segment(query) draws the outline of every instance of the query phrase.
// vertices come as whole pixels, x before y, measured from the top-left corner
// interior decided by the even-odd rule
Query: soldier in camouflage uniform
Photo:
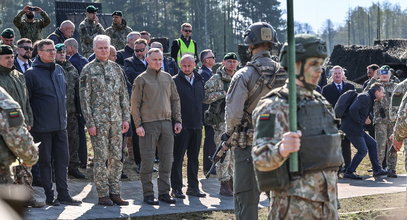
[[[91,5],[86,8],[86,18],[80,23],[79,28],[80,42],[82,51],[82,55],[87,58],[93,53],[93,38],[97,35],[101,34],[105,34],[105,30],[99,22],[99,20],[96,13],[97,13],[98,9],[92,5]]]
[[[55,44],[55,48],[57,52],[56,57],[56,63],[62,66],[64,70],[65,78],[67,87],[66,90],[67,97],[66,100],[67,106],[67,128],[69,148],[69,153],[70,157],[68,169],[68,174],[76,178],[81,179],[85,178],[85,175],[78,170],[80,163],[78,153],[79,144],[78,127],[78,122],[77,103],[76,96],[78,92],[78,83],[79,75],[77,70],[66,58],[66,48],[63,43]]]
[[[251,62],[234,74],[231,81],[226,98],[225,116],[226,126],[224,139],[232,138],[231,143],[234,156],[234,163],[235,171],[233,177],[233,186],[234,194],[236,219],[258,219],[258,205],[260,193],[256,186],[253,164],[251,162],[251,153],[253,133],[253,128],[251,114],[261,97],[268,93],[272,89],[282,86],[286,79],[286,73],[279,72],[279,64],[272,60],[270,52],[272,46],[278,42],[276,33],[274,29],[270,24],[263,22],[258,22],[251,25],[246,32],[244,38],[244,42],[249,45],[249,50],[252,55]]]
[[[106,29],[106,35],[108,35],[111,39],[111,44],[118,50],[124,49],[126,45],[127,41],[127,36],[130,32],[134,31],[131,28],[126,25],[126,21],[121,17],[123,16],[121,11],[116,11],[112,13],[112,19],[113,21],[111,26]]]
[[[221,136],[225,130],[224,114],[225,100],[226,94],[232,77],[236,71],[239,64],[236,54],[232,52],[225,55],[222,64],[223,64],[217,71],[205,84],[205,91],[204,104],[209,104],[210,106],[204,115],[205,124],[210,125],[214,128],[215,145],[219,146],[221,142]],[[218,162],[216,165],[216,173],[221,184],[219,194],[225,196],[233,196],[233,179],[232,181],[234,166],[233,156],[230,150],[228,150],[223,162]]]
[[[337,204],[337,170],[343,162],[340,144],[341,140],[335,121],[332,106],[323,96],[313,90],[317,85],[322,71],[321,66],[327,54],[325,43],[314,35],[295,35],[296,48],[297,102],[298,126],[301,132],[289,132],[288,123],[288,85],[275,89],[261,99],[253,113],[253,123],[255,127],[255,138],[252,153],[253,161],[260,186],[269,179],[267,187],[272,190],[272,202],[268,219],[338,219]],[[288,174],[287,164],[290,153],[299,151],[300,174],[296,176]],[[288,61],[287,52],[288,43],[284,45],[281,60],[281,65],[287,68]],[[264,172],[267,177],[259,175]]]
[[[14,24],[19,30],[21,38],[26,38],[30,39],[34,43],[37,41],[42,39],[41,31],[47,26],[51,23],[50,19],[47,13],[44,11],[39,7],[37,7],[26,5],[16,16],[13,21]],[[42,19],[35,19],[35,13],[39,13],[42,17]],[[25,18],[23,20],[22,18],[25,14]]]
[[[14,46],[14,41],[15,35],[14,30],[10,28],[7,28],[3,30],[0,36],[1,40],[0,45],[4,44],[5,45],[9,45],[11,47],[15,53],[17,48],[15,44]]]
[[[94,50],[96,58],[84,67],[80,76],[80,86],[79,84],[81,106],[91,140],[94,151],[94,179],[99,199],[98,204],[110,206],[114,204],[123,205],[128,205],[129,203],[120,197],[120,179],[123,167],[122,158],[122,133],[126,133],[129,128],[130,114],[128,95],[125,84],[124,74],[122,68],[118,64],[108,60],[110,48],[110,37],[103,35],[98,35],[95,37]]]

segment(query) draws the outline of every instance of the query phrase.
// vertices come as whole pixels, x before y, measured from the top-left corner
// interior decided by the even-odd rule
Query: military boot
[[[387,174],[387,177],[393,178],[397,178],[398,177],[395,170],[389,170]]]
[[[230,181],[221,181],[220,190],[219,194],[225,196],[229,196],[227,197],[233,196],[233,192],[230,187],[229,182]]]
[[[37,208],[41,208],[45,206],[45,202],[42,202],[38,201],[33,197],[32,197],[27,201],[25,202],[25,206],[28,207]]]
[[[122,205],[125,206],[129,205],[129,202],[122,199],[120,195],[121,194],[110,194],[110,198],[111,200],[114,204],[122,206]]]
[[[98,201],[98,205],[107,206],[113,206],[113,202],[110,198],[106,196],[107,197],[100,197]]]

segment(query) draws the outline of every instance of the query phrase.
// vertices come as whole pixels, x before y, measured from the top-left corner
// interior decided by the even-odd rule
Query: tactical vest
[[[224,117],[225,119],[225,104],[226,106],[225,98],[218,100],[210,104],[208,109],[204,112],[204,118],[205,124],[215,126],[225,122]],[[227,82],[222,79],[222,74],[220,73],[216,73],[219,74],[224,86],[224,90],[226,93],[229,87],[230,83],[231,82]]]
[[[297,113],[298,129],[302,131],[301,142],[301,146],[299,152],[299,165],[300,175],[308,172],[312,172],[324,170],[337,170],[343,163],[343,158],[341,150],[341,138],[336,125],[334,117],[327,109],[322,100],[322,96],[318,94],[315,94],[315,99],[308,99],[300,100],[297,106]],[[258,185],[260,191],[283,190],[287,188],[290,180],[289,167],[289,159],[287,159],[282,166],[273,171],[263,172],[256,170],[256,174]],[[287,100],[288,94],[282,93],[280,89],[277,93],[278,94],[272,93],[266,97],[269,97],[275,95],[277,95]]]
[[[195,57],[195,44],[193,40],[191,38],[189,46],[187,47],[185,43],[181,38],[177,39],[179,46],[179,50],[177,56],[177,62],[179,67],[180,67],[180,63],[182,56],[187,54],[191,55]]]

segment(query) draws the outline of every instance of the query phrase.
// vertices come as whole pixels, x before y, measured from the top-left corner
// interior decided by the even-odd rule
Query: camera
[[[37,9],[34,7],[29,7],[30,12],[31,11],[35,11]]]

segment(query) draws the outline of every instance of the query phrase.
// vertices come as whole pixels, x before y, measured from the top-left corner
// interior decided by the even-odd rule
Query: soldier
[[[3,30],[0,36],[1,40],[0,45],[2,44],[9,45],[13,50],[15,52],[17,48],[14,44],[14,40],[15,36],[14,30],[10,28],[7,28]]]
[[[64,70],[65,78],[67,87],[66,92],[67,96],[66,100],[67,106],[67,128],[69,148],[69,154],[70,156],[68,170],[68,174],[76,178],[80,179],[84,179],[85,175],[79,171],[80,162],[78,154],[79,142],[78,131],[77,102],[78,102],[76,94],[79,92],[78,86],[78,82],[79,76],[77,69],[66,59],[66,48],[63,43],[55,44],[55,48],[57,52],[56,57],[56,63],[62,66]]]
[[[304,34],[295,36],[296,50],[296,67],[297,105],[298,123],[300,131],[296,132],[288,132],[288,85],[274,90],[261,99],[253,113],[253,123],[255,127],[255,139],[252,153],[254,165],[257,171],[257,176],[260,186],[267,180],[275,182],[266,186],[272,190],[273,200],[268,218],[273,219],[338,219],[337,204],[337,172],[339,167],[343,162],[340,144],[341,140],[335,121],[332,106],[322,95],[317,92],[313,91],[317,85],[322,71],[321,67],[327,54],[325,42],[313,35]],[[300,170],[301,176],[291,176],[288,172],[287,164],[290,153],[299,151]],[[287,68],[288,64],[287,52],[289,44],[285,44],[281,57],[281,65]],[[259,175],[259,172],[266,172],[267,176]]]
[[[26,5],[15,17],[13,21],[14,24],[19,30],[21,38],[27,38],[35,42],[42,39],[41,33],[42,29],[43,29],[51,23],[50,19],[47,13],[44,11],[39,7]],[[35,19],[35,13],[39,13],[42,17],[42,19]],[[25,14],[25,18],[23,20],[22,18]]]
[[[96,59],[87,64],[83,69],[80,78],[80,99],[83,115],[84,116],[94,151],[94,179],[99,199],[98,204],[108,206],[115,204],[120,205],[128,205],[129,203],[121,198],[120,193],[120,179],[123,167],[122,158],[122,133],[126,133],[129,128],[130,117],[128,96],[125,84],[124,73],[120,66],[114,62],[108,60],[110,48],[110,37],[103,35],[97,35],[94,39],[93,43]]]
[[[391,78],[390,66],[384,65],[378,71],[378,75],[379,79],[372,78],[365,89],[369,89],[374,82],[380,82],[383,86],[385,91],[385,95],[383,99],[374,103],[373,110],[373,123],[375,127],[375,135],[377,143],[378,155],[379,162],[384,167],[388,166],[388,171],[387,176],[393,178],[398,178],[395,170],[397,161],[397,153],[391,145],[389,138],[393,131],[395,121],[395,117],[391,118],[389,117],[390,111],[397,112],[398,108],[390,105],[391,97],[394,90],[397,85]]]
[[[87,58],[93,53],[93,38],[97,35],[101,34],[105,34],[105,30],[99,22],[97,15],[98,8],[92,5],[88,5],[86,9],[86,18],[80,23],[79,28],[80,41],[82,50],[82,54]]]
[[[34,142],[32,137],[29,133],[24,122],[24,118],[23,113],[18,103],[12,99],[12,97],[0,86],[0,133],[1,137],[0,142],[0,154],[1,158],[0,163],[1,163],[0,170],[0,184],[12,184],[13,182],[10,176],[10,165],[15,161],[17,157],[22,160],[25,167],[30,167],[36,163],[38,159],[38,147]]]
[[[111,38],[112,42],[111,41],[112,45],[113,46],[117,49],[115,50],[120,50],[124,48],[126,44],[127,36],[129,33],[133,31],[131,28],[126,25],[126,21],[127,20],[123,19],[123,15],[121,11],[116,11],[112,13],[112,25],[106,29],[106,35],[107,35]]]
[[[235,169],[233,183],[235,206],[236,219],[258,219],[258,212],[259,192],[257,188],[251,156],[252,140],[253,130],[251,114],[257,104],[258,100],[272,89],[283,85],[286,79],[286,73],[279,73],[279,64],[272,60],[270,52],[272,46],[278,42],[276,33],[274,29],[270,24],[263,22],[258,22],[251,25],[246,32],[244,36],[244,42],[249,45],[249,50],[252,55],[251,61],[243,68],[236,72],[232,79],[226,98],[225,118],[226,124],[225,140],[232,136],[232,146],[234,150],[234,165]]]
[[[239,64],[236,53],[231,52],[225,55],[221,67],[217,71],[205,84],[205,95],[204,104],[211,104],[205,114],[205,123],[214,128],[215,135],[215,142],[218,146],[221,141],[221,136],[225,129],[224,115],[225,113],[225,99],[232,77],[236,71]],[[225,196],[233,196],[233,181],[232,179],[234,167],[233,155],[231,155],[231,151],[226,151],[226,155],[222,163],[217,163],[216,172],[218,178],[221,183],[219,194]]]

